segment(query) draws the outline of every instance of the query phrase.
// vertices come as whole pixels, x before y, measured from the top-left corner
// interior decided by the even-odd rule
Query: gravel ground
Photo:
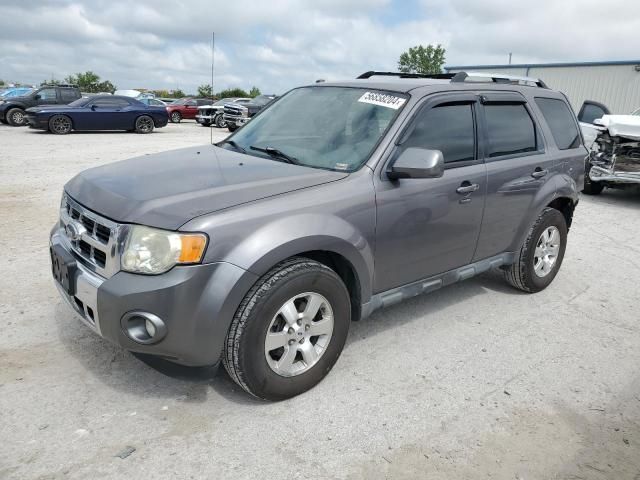
[[[0,439],[0,479],[192,478],[197,479],[307,478],[370,479],[394,478],[639,479],[640,470],[640,331],[637,305],[640,262],[640,193],[607,190],[601,197],[582,197],[570,235],[564,265],[551,287],[536,295],[524,295],[506,286],[497,271],[375,313],[369,320],[353,324],[344,353],[330,375],[315,389],[293,400],[266,404],[247,397],[222,370],[216,377],[206,369],[152,367],[94,335],[64,306],[51,280],[48,258],[48,231],[55,221],[63,183],[83,169],[136,155],[209,143],[209,131],[190,122],[166,127],[150,135],[117,133],[77,134],[62,137],[0,125]]]

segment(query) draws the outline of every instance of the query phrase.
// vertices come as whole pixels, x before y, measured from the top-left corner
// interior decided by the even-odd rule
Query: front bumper
[[[197,123],[198,123],[202,124],[206,122],[211,123],[215,120],[216,115],[202,115],[198,114],[195,118]]]
[[[250,119],[250,117],[237,116],[233,115],[223,114],[223,118],[227,125],[236,126],[236,127],[240,127],[247,123]]]
[[[217,263],[176,267],[163,275],[151,276],[119,272],[109,278],[104,278],[97,274],[75,254],[77,266],[75,277],[75,294],[71,296],[54,280],[60,294],[86,325],[99,335],[129,351],[155,355],[184,365],[199,366],[214,365],[219,361],[228,329],[234,314],[243,297],[257,279],[255,275],[229,263]],[[160,318],[167,327],[167,335],[156,344],[140,344],[128,336],[120,323],[124,315],[133,311],[148,312]],[[51,232],[50,246],[59,245],[73,255],[67,237],[57,224]]]
[[[30,128],[41,129],[48,129],[48,118],[41,118],[35,115],[31,114],[26,114],[25,118],[27,123]]]
[[[622,184],[640,184],[640,172],[621,171],[607,168],[595,165],[592,165],[589,174],[590,179],[595,182],[619,183]]]

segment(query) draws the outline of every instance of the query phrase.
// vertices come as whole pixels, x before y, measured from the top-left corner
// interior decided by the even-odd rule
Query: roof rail
[[[373,76],[386,76],[402,78],[418,78],[441,79],[452,79],[456,74],[451,73],[431,74],[410,73],[396,72],[371,71],[367,71],[357,77],[357,79],[367,79]]]
[[[524,85],[535,86],[542,88],[548,89],[548,87],[541,79],[529,77],[509,75],[510,74],[478,72],[468,72],[463,71],[455,73],[451,80],[452,83],[466,82],[467,78],[473,79],[477,78],[482,82],[483,80],[487,82],[515,84]]]

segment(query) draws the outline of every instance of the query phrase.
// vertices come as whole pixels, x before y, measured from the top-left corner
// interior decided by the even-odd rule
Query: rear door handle
[[[478,190],[480,186],[478,185],[480,184],[471,184],[470,182],[466,181],[461,184],[461,186],[456,189],[456,192],[460,194],[469,194]]]
[[[533,173],[531,175],[532,177],[537,179],[545,177],[548,173],[548,170],[546,169],[542,169],[539,167],[537,167]]]

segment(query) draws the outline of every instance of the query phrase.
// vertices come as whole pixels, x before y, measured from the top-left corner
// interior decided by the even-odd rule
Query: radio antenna
[[[211,32],[211,104],[213,105],[214,102],[213,97],[213,66],[215,62],[216,54],[216,32]],[[213,145],[213,125],[209,125],[209,135],[211,139],[211,145]]]

